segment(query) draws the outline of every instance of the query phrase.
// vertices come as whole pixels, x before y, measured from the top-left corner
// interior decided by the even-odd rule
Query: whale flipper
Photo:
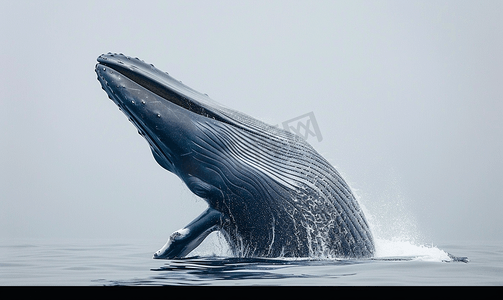
[[[153,258],[158,259],[169,259],[182,257],[190,253],[195,248],[212,232],[219,229],[222,223],[223,214],[216,210],[211,208],[209,208],[200,215],[185,227],[174,232],[164,246],[153,255]]]

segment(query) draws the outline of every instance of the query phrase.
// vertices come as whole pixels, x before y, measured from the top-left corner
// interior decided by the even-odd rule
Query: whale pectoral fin
[[[219,229],[222,223],[223,214],[216,210],[211,208],[210,207],[185,227],[174,232],[164,246],[153,255],[153,259],[169,259],[182,257],[188,254],[194,249],[212,232]]]

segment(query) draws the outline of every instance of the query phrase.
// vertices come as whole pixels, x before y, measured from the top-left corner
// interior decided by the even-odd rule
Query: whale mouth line
[[[107,67],[119,73],[137,84],[143,88],[176,105],[196,114],[222,122],[229,123],[229,121],[204,106],[196,100],[180,91],[172,88],[161,81],[170,75],[163,73],[151,65],[142,65],[138,66],[134,64],[127,65],[119,59],[118,62],[111,61],[105,56],[99,56],[97,67]],[[124,56],[125,60],[134,60],[134,59]],[[177,83],[185,88],[178,80]],[[161,74],[154,74],[154,72],[160,73]],[[147,70],[148,66],[151,70]],[[171,77],[170,80],[175,81]]]

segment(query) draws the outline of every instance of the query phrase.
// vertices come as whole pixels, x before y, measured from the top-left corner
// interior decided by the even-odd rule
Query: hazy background
[[[1,1],[0,8],[0,238],[146,238],[159,240],[160,247],[172,231],[182,227],[204,210],[206,203],[192,195],[178,178],[159,167],[152,157],[147,143],[101,88],[94,71],[96,59],[101,53],[118,52],[143,59],[217,101],[271,124],[277,124],[311,111],[315,114],[324,140],[307,140],[341,172],[359,196],[380,235],[390,238],[406,231],[420,235],[423,242],[438,244],[448,240],[502,240],[503,145],[503,1],[114,1]]]

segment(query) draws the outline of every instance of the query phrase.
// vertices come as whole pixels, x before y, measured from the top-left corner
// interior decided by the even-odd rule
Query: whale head
[[[253,143],[253,138],[260,138],[266,132],[268,139],[271,131],[277,132],[282,139],[298,143],[298,137],[280,129],[268,125],[239,112],[226,108],[210,99],[208,95],[197,92],[164,72],[141,60],[120,54],[109,53],[99,56],[95,69],[100,83],[110,98],[138,129],[138,133],[148,141],[154,157],[161,166],[181,178],[195,194],[218,206],[218,196],[223,197],[222,190],[228,189],[228,179],[218,175],[218,168],[229,168],[230,160],[236,169],[249,169],[254,165],[239,159],[233,159],[236,155],[247,156],[239,147],[245,147],[242,142]],[[254,169],[259,170],[261,166],[257,165]]]

